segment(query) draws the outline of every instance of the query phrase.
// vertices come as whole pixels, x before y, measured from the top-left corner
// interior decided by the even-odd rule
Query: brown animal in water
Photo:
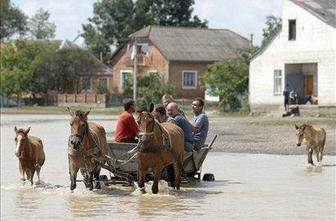
[[[70,190],[74,190],[76,187],[76,179],[79,168],[84,178],[84,182],[85,186],[92,190],[93,188],[93,178],[98,181],[101,167],[94,162],[93,159],[94,158],[105,164],[105,159],[104,155],[107,154],[107,148],[106,133],[104,128],[100,125],[93,122],[87,123],[87,117],[90,111],[84,112],[79,110],[74,112],[69,108],[67,108],[72,118],[70,122],[71,130],[71,134],[69,138],[68,147],[68,151],[69,171],[71,184],[70,185]],[[100,183],[96,182],[95,188],[100,188]]]
[[[16,149],[15,154],[19,160],[19,169],[22,176],[21,180],[25,181],[25,173],[28,180],[33,184],[33,178],[36,170],[38,178],[37,184],[41,183],[40,182],[40,171],[45,161],[45,155],[42,142],[40,138],[33,136],[29,136],[30,126],[27,130],[23,129],[17,129],[15,125],[14,130],[16,134],[15,139],[16,145]]]
[[[138,184],[144,193],[144,189],[145,175],[148,170],[152,170],[154,174],[154,181],[152,187],[152,191],[154,194],[158,193],[158,183],[162,175],[164,168],[172,164],[173,164],[175,177],[172,181],[172,186],[178,189],[180,188],[181,178],[181,174],[183,170],[182,164],[184,156],[184,135],[182,129],[176,125],[171,123],[164,123],[160,124],[151,113],[153,109],[153,104],[148,111],[144,111],[140,113],[138,118],[139,132],[139,137],[140,143],[138,153]]]
[[[312,157],[313,151],[315,151],[317,160],[318,162],[322,162],[323,154],[324,147],[326,139],[326,133],[324,129],[316,126],[313,126],[308,124],[304,124],[300,126],[295,125],[297,139],[297,146],[301,146],[301,142],[303,141],[306,145],[306,149],[308,153],[308,163],[314,165]]]

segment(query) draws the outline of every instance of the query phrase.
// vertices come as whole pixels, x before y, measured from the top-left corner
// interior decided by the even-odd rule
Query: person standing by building
[[[286,87],[284,91],[283,90],[284,101],[284,105],[285,111],[289,111],[289,97],[288,84],[286,84]]]

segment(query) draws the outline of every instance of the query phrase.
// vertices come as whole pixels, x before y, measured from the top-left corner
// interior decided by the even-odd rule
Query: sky
[[[266,16],[271,15],[281,17],[282,10],[281,5],[283,0],[195,0],[194,10],[194,14],[197,15],[202,19],[208,19],[208,28],[214,28],[229,29],[249,39],[252,33],[254,37],[254,45],[260,45],[262,38],[262,30],[265,24]],[[88,23],[88,18],[93,16],[93,4],[97,0],[12,0],[11,2],[22,10],[28,16],[33,16],[39,8],[42,8],[49,11],[51,15],[49,21],[56,23],[56,39],[64,39],[73,40],[82,30],[82,24]],[[79,39],[75,42],[81,46],[83,43],[83,39]]]

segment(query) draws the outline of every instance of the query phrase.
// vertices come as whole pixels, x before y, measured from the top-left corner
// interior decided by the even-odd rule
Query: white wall
[[[282,87],[284,83],[285,64],[306,63],[318,63],[318,83],[319,105],[331,105],[336,106],[336,40],[336,29],[320,20],[309,12],[305,10],[288,0],[283,0],[283,12],[282,16],[283,26],[282,30],[265,50],[258,55],[251,61],[250,68],[249,90],[250,92],[249,101],[251,106],[256,105],[278,104],[282,106],[283,100],[283,96],[273,96],[273,74],[275,69],[281,69],[283,78]],[[296,41],[288,41],[288,19],[296,19]]]

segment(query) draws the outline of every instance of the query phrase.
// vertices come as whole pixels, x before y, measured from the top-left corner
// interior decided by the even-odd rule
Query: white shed
[[[284,104],[283,90],[291,91],[295,90],[299,96],[300,103],[304,104],[309,96],[317,96],[319,107],[336,107],[336,0],[283,0],[282,27],[253,57],[250,64],[249,77],[249,101],[252,112],[269,111],[277,109]]]

